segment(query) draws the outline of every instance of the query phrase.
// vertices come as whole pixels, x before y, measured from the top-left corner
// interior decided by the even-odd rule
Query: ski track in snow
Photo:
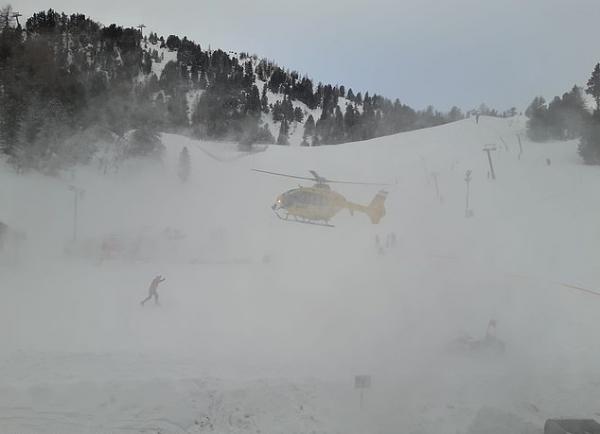
[[[546,417],[600,417],[600,377],[596,328],[600,297],[561,284],[600,292],[600,273],[596,261],[600,253],[599,201],[594,201],[600,170],[579,163],[575,142],[533,144],[526,139],[523,118],[500,119],[481,117],[478,126],[473,119],[358,143],[315,148],[269,146],[262,152],[242,155],[233,144],[202,142],[171,134],[162,135],[167,151],[162,164],[130,161],[107,177],[93,167],[81,167],[53,179],[34,174],[16,176],[8,166],[0,166],[0,220],[28,235],[17,254],[1,254],[0,359],[0,432],[39,433],[397,433],[469,433],[540,432]],[[390,183],[386,215],[380,225],[371,225],[365,215],[342,212],[332,220],[335,229],[285,224],[269,210],[278,194],[297,185],[295,180],[256,174],[251,167],[305,176],[310,169],[332,179]],[[490,317],[498,321],[498,335],[507,345],[503,355],[452,351],[452,342],[463,333],[480,338]],[[335,186],[349,200],[367,204],[378,190],[371,186]],[[161,306],[138,306],[155,274],[167,279],[159,288]],[[70,183],[86,190],[79,207],[78,243],[71,243],[73,200]],[[184,145],[190,150],[192,173],[188,184],[177,179],[177,159]],[[374,379],[362,409],[352,383],[356,374],[370,374]],[[399,245],[378,256],[374,238],[396,233]],[[465,219],[465,170],[472,170],[470,206],[475,216]],[[489,180],[485,144],[498,145],[492,155],[498,180]],[[111,236],[117,246],[110,258],[102,258],[102,241]],[[519,160],[518,133],[524,145]]]

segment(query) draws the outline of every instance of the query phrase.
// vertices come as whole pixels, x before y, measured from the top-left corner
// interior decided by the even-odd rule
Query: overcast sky
[[[274,60],[280,65],[298,71],[324,83],[343,84],[354,89],[396,98],[416,108],[425,108],[429,103],[442,110],[456,104],[465,110],[484,103],[502,110],[516,105],[520,110],[537,94],[549,97],[562,93],[575,84],[584,84],[595,63],[600,61],[597,26],[600,15],[600,0],[365,0],[297,0],[293,2],[280,0],[177,0],[156,2],[139,0],[53,0],[49,2],[30,0],[12,1],[13,8],[27,16],[36,11],[51,7],[59,11],[84,13],[105,25],[115,22],[126,27],[143,23],[160,35],[177,34],[198,41],[202,46],[254,53]]]

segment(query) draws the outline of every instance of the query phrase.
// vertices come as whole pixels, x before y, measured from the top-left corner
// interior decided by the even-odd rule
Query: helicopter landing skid
[[[293,218],[295,219],[289,219],[289,214],[288,214],[283,217],[275,210],[273,210],[276,216],[281,220],[288,222],[292,222],[304,224],[314,225],[326,227],[335,227],[335,226],[328,223],[321,223],[317,221],[313,220],[305,219],[299,219],[295,217]]]

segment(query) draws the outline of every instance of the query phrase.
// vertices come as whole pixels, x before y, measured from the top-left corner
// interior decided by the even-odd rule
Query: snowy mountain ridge
[[[455,106],[449,113],[441,113],[430,106],[424,110],[416,110],[399,101],[347,89],[342,85],[323,84],[279,66],[271,61],[246,54],[207,49],[187,38],[170,35],[166,38],[113,24],[104,26],[81,14],[65,15],[51,9],[34,14],[26,20],[24,27],[3,22],[0,43],[7,51],[0,74],[1,91],[0,116],[0,149],[10,163],[20,170],[36,170],[49,174],[94,158],[98,145],[108,141],[119,147],[124,147],[123,137],[127,131],[136,131],[132,154],[126,148],[120,151],[125,157],[155,154],[160,147],[157,138],[159,132],[183,133],[198,139],[238,143],[245,149],[258,145],[271,144],[312,146],[357,141],[442,124],[463,118],[464,114]]]

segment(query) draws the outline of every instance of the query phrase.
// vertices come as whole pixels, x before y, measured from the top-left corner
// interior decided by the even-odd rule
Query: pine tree
[[[255,78],[256,78],[254,73],[252,61],[250,60],[249,60],[245,62],[244,67],[244,71],[243,86],[247,89],[255,83]]]
[[[594,99],[596,103],[596,110],[600,110],[600,63],[597,63],[588,82],[587,81],[586,93],[590,94]]]
[[[269,112],[269,103],[267,93],[267,86],[266,82],[263,86],[261,100],[261,106],[263,113],[268,114]]]
[[[354,102],[355,98],[354,94],[351,88],[350,88],[347,93],[347,99],[352,102]]]
[[[199,70],[198,65],[195,65],[195,64],[191,66],[190,74],[190,78],[194,86],[198,84],[199,72]]]
[[[526,115],[529,119],[527,123],[527,134],[532,141],[544,141],[548,139],[548,112],[545,100],[543,97],[535,97],[531,104],[528,107],[525,112]]]
[[[199,76],[198,79],[198,87],[201,89],[206,89],[208,85],[208,82],[206,73],[204,70],[200,70]]]
[[[0,93],[0,150],[10,157],[16,149],[20,123],[24,115],[26,105],[24,103],[19,88],[13,83],[12,92]],[[27,105],[31,106],[31,102]]]
[[[191,169],[191,162],[189,152],[187,148],[188,147],[184,147],[180,153],[179,157],[178,168],[178,176],[182,182],[187,182],[189,178]]]
[[[149,75],[152,71],[152,60],[151,56],[148,52],[144,52],[143,56],[142,67],[142,71],[145,75]]]
[[[454,122],[464,118],[464,117],[459,107],[453,106],[450,111],[448,115],[448,117],[450,122]]]
[[[279,134],[277,141],[278,146],[279,145],[289,145],[288,134],[289,127],[287,121],[284,119],[281,123]]]
[[[553,100],[549,103],[547,113],[546,126],[548,130],[548,134],[549,138],[560,140],[565,140],[565,132],[566,128],[563,102],[559,96],[555,96]]]
[[[366,105],[372,105],[372,98],[370,96],[368,90],[365,94],[363,101],[363,104]]]
[[[159,81],[161,89],[165,90],[170,93],[177,87],[181,78],[181,69],[177,62],[171,61],[165,65],[162,71]]]
[[[596,110],[594,114],[589,118],[587,122],[579,144],[578,151],[580,155],[586,164],[593,164],[597,165],[600,164],[600,111]]]
[[[257,135],[255,139],[255,143],[269,144],[273,144],[275,143],[275,139],[270,130],[269,126],[266,122],[262,127],[258,129]]]
[[[169,35],[167,39],[166,44],[167,48],[172,51],[178,50],[181,46],[181,42],[180,38],[174,35]]]
[[[173,126],[189,126],[190,120],[188,117],[188,104],[186,94],[183,90],[176,90],[172,95],[170,99],[168,100],[166,105],[168,122]]]
[[[358,113],[351,104],[347,104],[344,116],[344,125],[347,137],[351,141],[355,140],[356,134],[355,130],[355,126],[358,122],[359,118],[359,114]]]
[[[272,117],[275,122],[283,120],[285,116],[283,112],[282,105],[280,101],[275,101],[275,102],[272,107]]]
[[[304,128],[303,139],[306,139],[313,136],[315,131],[315,123],[312,114],[310,115],[309,115],[304,125]]]
[[[589,115],[584,98],[583,97],[581,88],[574,86],[571,91],[563,95],[562,102],[563,114],[562,112],[564,126],[566,134],[566,139],[573,139],[581,136],[583,132],[583,129]]]
[[[15,143],[9,155],[11,159],[9,160],[19,169],[39,169],[47,154],[47,149],[44,142],[44,118],[46,113],[41,101],[37,98],[33,98],[29,103],[27,108],[20,118],[17,126],[18,130]]]
[[[312,146],[319,146],[321,145],[321,141],[317,132],[315,128],[315,131],[312,137]]]
[[[289,122],[292,122],[294,119],[294,108],[291,100],[289,96],[283,100],[281,106],[284,118]]]
[[[338,104],[335,109],[335,120],[333,126],[332,137],[335,143],[342,143],[345,137],[344,126],[344,117],[340,108]]]
[[[294,109],[294,113],[293,118],[295,122],[302,122],[304,118],[304,114],[301,108],[299,107],[295,107]]]
[[[484,103],[481,103],[477,111],[480,116],[489,116],[491,115],[489,107]]]
[[[259,116],[261,109],[261,104],[259,91],[256,85],[252,85],[249,92],[246,96],[246,112],[254,116]]]
[[[146,125],[134,131],[131,136],[127,150],[126,155],[132,157],[147,157],[160,158],[164,150],[164,146],[162,143],[160,135],[152,126]]]

